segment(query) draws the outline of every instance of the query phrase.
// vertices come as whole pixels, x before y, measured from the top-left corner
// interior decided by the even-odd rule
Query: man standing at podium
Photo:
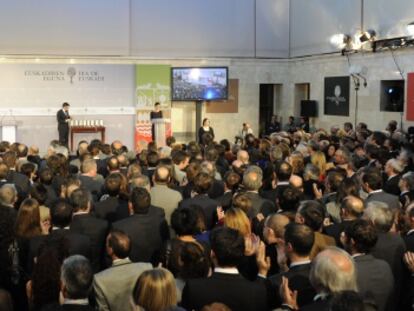
[[[152,141],[155,141],[156,137],[155,136],[155,126],[153,122],[154,119],[162,119],[163,117],[162,112],[160,109],[160,103],[156,102],[154,106],[154,111],[151,111],[150,115],[150,119],[152,123]]]
[[[69,103],[66,102],[62,104],[62,109],[60,109],[57,113],[58,128],[59,138],[59,143],[64,146],[68,147],[69,129],[69,122],[71,118],[69,115],[69,107],[70,107]]]

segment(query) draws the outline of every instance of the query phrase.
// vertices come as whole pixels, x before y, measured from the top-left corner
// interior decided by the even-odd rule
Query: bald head
[[[321,252],[315,257],[310,274],[310,280],[312,285],[318,293],[325,292],[325,293],[332,294],[347,290],[357,291],[356,274],[354,261],[350,255],[345,251],[335,247],[331,248],[328,248]]]
[[[360,198],[353,196],[347,196],[342,200],[341,207],[342,215],[343,219],[350,220],[359,218],[363,214],[364,210],[364,203]]]
[[[154,174],[154,182],[157,184],[165,184],[169,182],[170,178],[170,173],[169,168],[163,165],[157,167]]]
[[[262,185],[262,175],[255,171],[251,171],[246,173],[245,173],[243,177],[243,186],[244,184],[246,190],[249,191],[258,191]]]
[[[240,150],[239,152],[238,150],[237,156],[237,160],[241,161],[243,163],[241,164],[246,164],[246,166],[249,162],[249,156],[248,152],[244,150]]]
[[[297,189],[302,189],[303,187],[303,181],[301,177],[296,175],[291,175],[289,182],[291,186]]]
[[[281,238],[283,238],[285,233],[285,228],[287,224],[289,224],[290,221],[288,217],[282,214],[273,214],[269,216],[268,216],[265,221],[265,226],[273,231],[276,237]]]

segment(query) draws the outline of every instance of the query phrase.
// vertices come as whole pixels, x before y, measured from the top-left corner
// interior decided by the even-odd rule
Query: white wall
[[[1,2],[0,17],[0,54],[41,54],[64,55],[127,55],[129,51],[129,0],[75,0],[69,1],[39,0],[35,1],[27,0],[5,0]]]

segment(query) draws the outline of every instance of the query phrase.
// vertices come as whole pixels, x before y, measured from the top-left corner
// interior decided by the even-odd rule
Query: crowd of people
[[[397,122],[391,121],[385,131],[372,131],[362,122],[355,128],[349,123],[326,130],[320,129],[308,134],[308,126],[282,131],[280,124],[273,124],[275,131],[261,138],[246,132],[242,144],[233,144],[227,140],[217,142],[207,130],[198,142],[176,143],[174,137],[167,138],[167,145],[159,148],[153,143],[136,153],[127,149],[120,140],[109,145],[97,140],[79,142],[76,155],[70,155],[66,147],[52,140],[45,156],[40,156],[38,148],[20,143],[0,142],[0,310],[139,310],[156,311],[179,310],[227,311],[296,310],[381,310],[412,310],[414,302],[414,144],[411,136],[398,130]]]

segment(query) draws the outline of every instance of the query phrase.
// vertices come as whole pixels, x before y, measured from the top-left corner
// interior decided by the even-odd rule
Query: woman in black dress
[[[151,111],[150,115],[150,119],[152,123],[154,119],[162,119],[163,117],[162,112],[160,109],[160,103],[156,102],[154,106],[154,111]],[[155,127],[153,122],[152,127],[152,141],[155,141]]]
[[[205,142],[203,142],[203,135],[207,133],[209,133],[211,136],[213,141],[214,137],[214,132],[212,127],[210,127],[210,122],[208,118],[204,118],[203,121],[202,125],[199,130],[198,133],[198,142],[203,145],[204,145]]]

